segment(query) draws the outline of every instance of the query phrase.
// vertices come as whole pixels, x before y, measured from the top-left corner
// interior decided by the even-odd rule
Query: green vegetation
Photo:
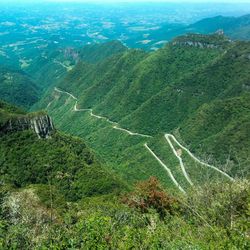
[[[33,132],[20,132],[1,136],[0,150],[1,160],[1,180],[7,183],[13,183],[17,187],[23,187],[29,184],[34,184],[38,183],[45,184],[52,180],[54,186],[69,200],[76,200],[84,196],[88,196],[113,192],[115,190],[119,191],[122,186],[121,182],[106,171],[100,165],[93,157],[93,155],[82,141],[78,139],[74,139],[57,133],[50,140],[39,140]]]
[[[32,62],[29,67],[26,68],[25,71],[28,75],[32,76],[33,81],[36,82],[39,87],[42,91],[46,91],[49,86],[53,86],[58,80],[66,75],[68,68],[75,66],[75,61],[70,54],[66,54],[66,52],[62,49],[57,49],[53,46],[49,46],[49,47],[43,50],[42,54],[38,53],[39,54],[32,55]]]
[[[249,123],[249,109],[248,100],[250,63],[249,58],[250,49],[249,42],[231,42],[222,35],[213,35],[209,36],[192,34],[175,39],[182,43],[173,43],[155,52],[147,53],[140,50],[128,50],[123,53],[118,53],[95,64],[81,62],[58,83],[58,87],[75,95],[78,99],[77,108],[81,109],[92,108],[94,114],[105,116],[111,120],[119,123],[120,127],[136,132],[151,135],[156,144],[155,153],[163,159],[165,164],[175,171],[178,166],[171,150],[161,148],[154,139],[161,138],[163,133],[174,133],[179,141],[190,149],[197,157],[226,170],[232,176],[245,176],[249,165]],[[170,189],[174,186],[165,171],[143,146],[145,142],[150,143],[151,139],[131,136],[123,131],[114,130],[113,125],[106,121],[90,116],[90,112],[72,112],[75,101],[66,94],[51,91],[40,101],[37,107],[44,108],[50,103],[47,109],[49,113],[54,119],[56,125],[65,132],[82,137],[90,147],[96,151],[100,160],[104,162],[119,175],[131,183],[154,175]],[[186,165],[191,167],[192,177],[202,184],[203,179],[200,175],[199,168],[189,156],[184,154]],[[188,45],[190,41],[196,43],[214,45],[209,47]],[[225,110],[232,110],[230,114]]]
[[[215,155],[211,158],[223,161],[227,157],[227,164],[232,174],[236,175],[237,173],[242,176],[248,175],[250,146],[249,136],[250,120],[250,108],[249,104],[250,96],[248,92],[240,96],[223,100],[216,100],[209,105],[205,104],[181,126],[179,131],[186,143],[190,144],[193,152],[196,148],[198,152],[206,152],[206,155]]]
[[[0,149],[1,183],[12,184],[16,187],[24,187],[30,184],[51,184],[64,196],[66,200],[76,200],[87,196],[105,194],[111,193],[115,191],[120,191],[125,186],[119,179],[103,168],[93,155],[93,154],[80,139],[70,137],[55,131],[50,139],[39,139],[33,130],[21,130],[0,134]],[[13,119],[18,119],[25,116],[27,119],[40,115],[39,113],[23,114],[22,112],[7,104],[1,102],[0,116],[2,125],[10,119],[13,124]]]
[[[172,182],[168,177],[164,169],[160,167],[158,163],[150,155],[145,149],[143,145],[146,141],[146,138],[135,137],[131,136],[124,132],[113,129],[111,124],[104,120],[100,120],[91,116],[89,112],[72,112],[75,101],[66,95],[55,93],[58,97],[57,101],[53,101],[49,109],[51,114],[57,122],[56,125],[61,129],[72,135],[75,135],[84,138],[87,144],[90,148],[94,148],[98,158],[107,168],[113,171],[123,179],[130,183],[134,183],[135,181],[148,178],[151,176],[156,176],[174,192],[175,189]]]
[[[1,229],[0,244],[2,249],[125,249],[249,249],[248,232],[248,226],[244,223],[249,215],[249,183],[240,181],[223,186],[219,184],[209,185],[192,192],[188,198],[171,196],[161,187],[154,177],[146,181],[138,184],[133,192],[119,197],[111,196],[102,196],[83,199],[77,203],[65,203],[60,198],[56,190],[39,185],[33,185],[21,190],[17,190],[6,187],[1,187],[0,231]]]
[[[5,125],[7,121],[11,118],[24,115],[27,114],[22,109],[18,108],[15,106],[9,104],[5,102],[0,100],[0,130],[4,124]]]
[[[45,91],[51,86],[55,86],[58,81],[67,75],[68,71],[70,73],[71,71],[80,60],[89,63],[96,63],[106,58],[111,56],[122,52],[127,49],[119,42],[116,41],[103,44],[99,44],[87,45],[80,49],[74,48],[57,49],[50,47],[43,51],[42,55],[38,54],[33,60],[32,64],[26,70],[27,73],[32,76],[35,82],[37,82],[41,88]]]
[[[187,44],[199,47],[209,47],[210,45],[210,48],[216,47],[219,48],[227,48],[230,42],[227,37],[224,36],[220,34],[213,34],[208,37],[207,35],[187,33],[186,35],[177,37],[178,38],[173,39],[173,43],[178,43],[182,44],[186,42],[187,42]]]
[[[169,29],[168,24],[165,28],[164,25],[161,30],[154,32],[157,34],[153,34],[157,37],[161,36],[162,40],[166,40],[170,41],[178,36],[180,36],[191,33],[202,34],[206,35],[216,33],[214,32],[222,33],[234,40],[250,40],[250,28],[249,26],[250,14],[238,17],[222,16],[217,16],[203,19],[199,21],[189,25],[185,25],[184,27],[179,26]]]
[[[237,19],[218,17],[201,21],[193,25],[172,25],[170,31],[182,34],[188,28],[190,33],[176,38],[163,48],[153,52],[127,48],[119,41],[86,45],[82,48],[60,48],[56,38],[41,48],[42,53],[29,54],[33,50],[27,50],[26,55],[33,59],[22,58],[10,65],[20,64],[24,71],[1,68],[0,73],[0,105],[0,249],[204,249],[250,249],[249,243],[250,189],[249,177],[250,151],[250,42],[232,42],[220,32],[211,35],[195,34],[196,30],[207,33],[223,28],[227,34],[247,37],[249,15]],[[97,39],[99,32],[88,33],[88,37]],[[9,101],[20,106],[16,107],[4,102]],[[150,34],[145,34],[145,38],[150,39]],[[36,112],[27,113],[28,109]]]
[[[219,16],[211,18],[207,18],[197,22],[193,24],[188,27],[189,31],[191,28],[192,32],[200,33],[204,33],[206,34],[215,32],[218,30],[223,30],[228,37],[229,35],[232,39],[243,40],[249,40],[250,38],[249,32],[250,30],[249,26],[250,14],[239,17],[229,17]]]
[[[82,61],[89,63],[96,63],[105,59],[112,56],[113,55],[121,53],[127,50],[126,49],[126,48],[121,42],[117,41],[112,41],[110,42],[98,44],[93,44],[82,46],[84,47],[80,49],[79,54],[80,57]]]
[[[20,71],[16,71],[0,67],[0,99],[4,100],[27,109],[29,108],[33,105],[38,101],[39,89],[38,87],[24,72]]]

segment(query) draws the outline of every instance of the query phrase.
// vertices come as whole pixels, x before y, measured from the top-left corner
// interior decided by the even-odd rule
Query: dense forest
[[[85,42],[83,46],[74,46],[79,42],[79,30],[89,28],[70,15],[55,16],[51,25],[51,19],[29,19],[18,17],[23,21],[15,25],[9,21],[0,23],[0,34],[3,38],[0,44],[4,44],[0,49],[0,249],[172,249],[249,249],[250,185],[249,181],[250,147],[250,66],[249,15],[238,17],[218,16],[187,24],[172,23],[146,29],[143,22],[134,23],[138,26],[126,29],[129,24],[126,18],[122,28],[102,19],[101,26],[93,13],[92,27],[80,36]],[[36,41],[16,42],[16,37],[41,35]],[[7,27],[17,32],[6,38]],[[101,28],[109,35],[110,39],[101,34]],[[145,31],[142,42],[139,35]],[[159,42],[151,43],[156,36]],[[123,41],[127,35],[128,45]],[[32,27],[32,22],[41,24]],[[57,28],[62,32],[55,35]],[[115,15],[113,9],[109,15]],[[122,36],[116,35],[122,30]]]

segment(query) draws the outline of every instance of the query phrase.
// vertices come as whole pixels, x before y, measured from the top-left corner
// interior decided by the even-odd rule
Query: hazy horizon
[[[66,0],[24,0],[20,1],[14,0],[0,0],[0,3],[7,3],[5,4],[12,3],[16,3],[20,4],[25,3],[102,3],[100,4],[111,3],[113,4],[118,3],[116,4],[123,3],[178,3],[182,3],[189,4],[187,3],[194,4],[208,4],[215,3],[219,4],[222,3],[235,4],[239,4],[243,3],[250,4],[250,0],[239,0],[241,1],[233,0],[209,0],[211,1],[205,0],[154,0],[156,1],[150,0],[72,0],[74,1]]]

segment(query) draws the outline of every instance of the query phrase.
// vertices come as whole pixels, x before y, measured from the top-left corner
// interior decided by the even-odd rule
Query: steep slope
[[[130,72],[136,64],[142,60],[146,55],[146,53],[142,51],[138,50],[136,51],[130,51],[115,55],[100,62],[95,65],[91,65],[84,63],[79,64],[65,79],[58,83],[58,86],[62,88],[70,91],[76,94],[80,92],[85,93],[85,95],[88,99],[83,101],[87,106],[95,104],[101,98],[118,82],[120,78],[125,77],[123,72]],[[72,82],[69,86],[68,82]]]
[[[211,44],[219,47],[211,48],[197,48],[196,46],[168,45],[163,49],[153,53],[146,54],[141,51],[136,50],[132,50],[121,55],[110,58],[90,69],[90,71],[84,64],[83,74],[80,73],[81,68],[78,68],[57,85],[62,89],[67,90],[79,97],[78,104],[82,107],[89,108],[93,108],[99,113],[106,115],[116,121],[129,115],[152,97],[163,92],[165,88],[169,87],[173,88],[181,79],[184,79],[195,72],[205,67],[223,53],[223,46],[229,46],[228,41],[221,36],[213,36],[208,39]],[[200,36],[185,37],[186,41],[194,40],[195,38],[199,39],[205,44],[202,40],[206,39],[206,37]],[[74,77],[78,74],[78,78]],[[78,93],[82,93],[80,97]]]
[[[31,184],[43,184],[47,185],[49,181],[63,196],[67,200],[76,200],[88,196],[111,193],[122,189],[124,185],[119,179],[104,169],[96,159],[93,154],[87,147],[85,143],[79,139],[67,136],[57,131],[52,127],[49,120],[44,120],[43,126],[48,128],[48,132],[50,135],[50,139],[41,139],[37,135],[37,129],[32,127],[25,127],[22,119],[25,117],[25,123],[32,123],[32,119],[38,119],[42,114],[23,114],[15,113],[16,109],[6,104],[2,104],[0,115],[2,123],[0,130],[0,151],[1,183],[12,184],[16,187],[24,187]],[[12,129],[6,130],[6,124],[12,124]],[[4,113],[10,114],[3,119]]]
[[[117,41],[113,41],[105,43],[99,44],[86,45],[79,49],[77,48],[72,48],[68,47],[59,49],[52,46],[50,46],[42,50],[41,54],[36,54],[38,55],[32,57],[32,61],[29,65],[25,70],[43,89],[47,89],[50,85],[54,85],[57,81],[61,79],[69,72],[70,72],[79,61],[79,60],[83,61],[87,63],[96,63],[102,60],[111,56],[125,51],[127,48]]]
[[[215,32],[218,30],[223,30],[226,35],[233,39],[242,40],[249,40],[250,38],[250,15],[244,15],[246,16],[236,17],[230,17],[218,16],[211,18],[204,19],[189,26],[189,27],[185,29],[190,32],[194,32],[206,34]]]
[[[127,49],[121,42],[117,41],[111,41],[109,42],[97,44],[94,43],[89,45],[85,45],[84,47],[79,50],[79,55],[82,61],[89,63],[96,63],[105,59],[112,56],[112,55],[121,53],[127,50]]]
[[[106,71],[111,70],[106,66],[109,65],[116,64],[116,60],[124,53],[126,52],[127,48],[117,41],[106,42],[108,43],[87,45],[79,49],[62,49],[61,52],[55,51],[44,58],[39,57],[38,61],[40,60],[42,65],[36,73],[36,66],[30,73],[35,72],[36,80],[39,82],[44,82],[44,89],[45,91],[42,98],[33,106],[32,110],[44,108],[43,105],[43,99],[46,98],[53,89],[55,85],[61,86],[61,88],[70,90],[72,93],[76,92],[83,91],[89,87],[106,73]],[[82,83],[84,81],[84,86]]]
[[[75,65],[79,59],[79,54],[76,49],[70,48],[63,48],[59,49],[51,45],[45,48],[44,48],[38,53],[34,55],[31,55],[32,61],[24,69],[27,74],[31,76],[34,81],[39,85],[42,90],[46,90],[50,86],[55,84],[59,79],[63,77],[71,70],[72,70]]]
[[[134,111],[148,99],[162,90],[166,87],[173,84],[180,79],[185,77],[198,68],[205,66],[220,54],[220,50],[214,49],[207,50],[190,47],[186,48],[169,45],[165,48],[156,52],[147,54],[139,50],[131,50],[123,54],[112,57],[98,64],[90,69],[84,65],[80,68],[76,68],[73,72],[57,85],[62,89],[67,90],[75,94],[82,93],[79,99],[79,105],[87,108],[95,106],[95,110],[116,120],[118,120]],[[79,72],[83,70],[83,75]],[[80,76],[76,79],[76,75]]]
[[[155,133],[163,131],[170,131],[179,127],[181,123],[186,123],[190,116],[195,117],[200,115],[196,113],[199,107],[203,105],[211,106],[212,111],[214,106],[213,101],[221,101],[220,108],[215,113],[223,112],[224,106],[227,106],[227,98],[238,97],[246,102],[249,101],[249,96],[244,94],[249,91],[249,82],[250,62],[248,58],[250,50],[249,43],[237,43],[233,48],[228,50],[224,55],[207,67],[192,75],[176,84],[172,87],[168,87],[160,93],[143,104],[135,113],[121,121],[124,126],[128,126],[132,129],[141,129],[140,131],[147,133]],[[239,141],[242,136],[240,132],[237,135],[228,133],[227,141],[232,143],[225,144],[221,142],[210,141],[215,147],[220,147],[222,151],[214,150],[208,150],[207,153],[214,155],[216,159],[226,161],[227,158],[231,151],[230,147],[239,149],[232,153],[238,155],[241,163],[245,162],[249,147],[243,148],[238,147],[236,142],[233,137],[238,136]],[[202,143],[198,139],[195,134],[189,134],[190,129],[186,129],[186,136],[189,142],[197,140],[197,147]],[[214,120],[214,126],[226,129],[227,124]],[[203,141],[209,132],[213,133],[212,127],[207,127],[208,133],[203,126]],[[245,121],[242,125],[246,129],[250,127],[247,124],[247,111],[244,116],[240,118]],[[189,128],[197,126],[202,126],[197,120],[193,123],[189,119]],[[244,110],[244,105],[238,107],[236,114]],[[248,136],[243,138],[242,145],[248,142]],[[233,122],[238,121],[240,117],[232,117]],[[206,151],[207,146],[204,140],[203,151]],[[234,158],[234,163],[239,163],[235,156],[231,156]],[[205,119],[204,124],[209,123]],[[194,144],[191,148],[195,149]],[[247,109],[249,113],[249,106]]]
[[[223,33],[227,36],[234,40],[250,40],[250,15],[245,15],[239,17],[217,16],[203,19],[199,21],[189,25],[180,25],[176,27],[171,27],[170,29],[169,25],[162,26],[162,28],[151,33],[148,39],[161,38],[163,44],[173,39],[178,36],[187,34],[192,33],[211,34],[218,31]],[[160,45],[155,43],[154,47],[158,47]]]
[[[21,110],[23,109],[18,108],[15,106],[9,104],[5,102],[0,100],[0,127],[2,127],[11,117],[19,115],[25,115],[25,111]]]
[[[237,121],[241,116],[232,116],[229,120],[230,126],[217,119],[215,123],[216,130],[211,127],[210,132],[205,131],[206,127],[198,124],[192,127],[192,121],[199,122],[199,112],[206,106],[213,110],[214,103],[220,102],[219,109],[221,113],[231,100],[248,100],[249,82],[249,42],[231,42],[223,36],[217,34],[209,36],[192,34],[178,38],[164,48],[156,52],[146,53],[139,50],[129,50],[125,53],[116,55],[94,65],[79,64],[65,79],[58,84],[58,87],[39,103],[48,110],[59,128],[72,134],[83,137],[90,146],[95,149],[102,160],[107,162],[109,167],[129,182],[147,178],[151,175],[155,175],[171,190],[177,187],[166,170],[170,170],[178,182],[183,183],[183,189],[187,190],[192,187],[191,182],[200,185],[207,181],[207,175],[213,180],[227,176],[232,180],[231,175],[235,176],[248,167],[248,146],[246,150],[243,145],[248,145],[248,137],[244,137],[248,129],[247,104],[246,109],[242,114],[242,125]],[[228,156],[233,149],[231,164],[233,167],[229,170],[227,162]],[[176,135],[169,142],[164,139],[164,133]],[[214,118],[206,116],[205,123]],[[213,140],[213,136],[220,136],[217,141]],[[190,126],[195,130],[188,134]],[[236,144],[242,139],[242,147]],[[226,136],[228,141],[221,146]],[[226,173],[218,176],[219,170]],[[238,129],[240,133],[232,133]],[[239,106],[239,112],[244,109]],[[189,153],[189,148],[193,154]]]
[[[217,100],[210,103],[202,105],[197,112],[193,115],[180,126],[179,132],[186,143],[190,145],[192,151],[201,154],[212,155],[212,158],[221,161],[226,162],[232,173],[236,174],[238,172],[240,176],[247,176],[249,171],[250,137],[249,130],[250,132],[250,93],[248,92],[239,96],[222,100]],[[238,167],[240,167],[240,172],[238,168]]]
[[[30,77],[23,72],[21,71],[17,71],[6,68],[0,66],[0,98],[8,102],[10,102],[27,109],[33,105],[38,101],[39,92],[39,87],[32,81]]]
[[[132,115],[124,120],[124,124],[143,129],[144,132],[151,131],[151,132],[168,131],[178,127],[178,125],[192,113],[195,112],[200,105],[207,103],[215,99],[222,99],[228,97],[236,96],[248,90],[249,80],[249,73],[250,62],[248,58],[249,50],[249,43],[243,43],[238,43],[231,49],[217,58],[204,68],[198,68],[197,72],[193,71],[189,76],[177,82],[172,86],[168,86],[159,93],[146,102]],[[188,47],[190,45],[176,44],[177,47]],[[157,121],[157,127],[153,126]]]

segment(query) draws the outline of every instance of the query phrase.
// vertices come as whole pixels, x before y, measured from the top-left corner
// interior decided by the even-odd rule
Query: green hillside
[[[248,92],[249,80],[250,61],[247,56],[250,50],[249,43],[237,43],[225,53],[220,56],[209,65],[195,73],[178,82],[173,86],[169,86],[145,102],[142,106],[129,116],[122,120],[121,124],[132,129],[136,129],[146,133],[168,132],[177,128],[183,123],[187,123],[186,121],[191,116],[196,117],[198,108],[204,105],[210,106],[210,102],[217,100],[226,105],[226,99],[238,96],[243,96]],[[221,154],[217,153],[216,159],[226,161],[230,150],[227,146],[226,152]],[[239,149],[236,153],[243,162],[245,158],[243,151]],[[244,114],[246,121],[249,110],[249,107]],[[214,126],[221,126],[221,122],[219,121],[214,123]],[[244,137],[244,141],[247,143],[249,137]],[[242,99],[249,100],[248,95]],[[193,123],[189,123],[189,127],[193,127]],[[204,137],[209,136],[204,131]],[[182,131],[180,131],[180,138],[182,138]],[[196,150],[193,144],[191,149]],[[192,140],[190,135],[189,144]],[[247,129],[247,124],[243,124]],[[238,118],[234,117],[235,122]],[[194,123],[198,126],[201,124]],[[205,152],[206,146],[203,147]],[[245,150],[249,150],[248,146]],[[214,154],[216,150],[211,154]]]
[[[250,50],[249,43],[237,43],[234,47],[221,57],[210,65],[205,69],[181,81],[173,87],[169,87],[150,99],[144,104],[133,114],[122,121],[123,126],[129,126],[133,129],[141,129],[140,131],[147,133],[151,132],[170,131],[179,127],[189,119],[189,128],[195,129],[196,126],[202,126],[202,133],[204,144],[200,141],[201,137],[196,138],[196,134],[192,134],[189,129],[184,130],[180,130],[180,138],[192,145],[191,147],[194,152],[202,145],[202,147],[198,150],[204,154],[215,156],[211,158],[225,163],[230,154],[234,163],[238,164],[243,168],[242,163],[246,166],[249,164],[246,155],[249,154],[249,147],[242,147],[243,143],[248,143],[248,136],[246,136],[249,118],[249,108],[243,108],[249,100],[248,92],[250,63],[247,56]],[[208,117],[201,124],[199,120],[199,111],[196,113],[199,107],[203,105],[209,109],[213,109],[213,101],[218,100],[224,107],[220,106],[216,111],[209,114],[214,115],[218,115],[218,113],[223,113],[229,102],[226,98],[239,97],[238,99],[246,100],[244,106],[239,106],[238,110],[234,115],[231,122],[243,126],[242,130],[237,125],[234,129],[238,130],[237,137],[243,138],[241,143],[231,140],[235,135],[225,131],[230,128],[227,123]],[[226,133],[228,137],[225,137],[218,142],[213,139],[207,140],[210,136],[217,134],[219,131],[214,131],[213,127],[220,129],[220,133]],[[202,124],[211,123],[208,119],[213,119],[213,126],[208,126],[206,131]],[[190,122],[190,116],[195,117],[195,121]],[[241,117],[238,112],[244,112]],[[224,141],[231,141],[226,145]],[[219,149],[214,149],[216,144]],[[206,150],[211,147],[213,150]],[[238,172],[235,168],[234,172]],[[243,124],[239,121],[244,121]],[[194,146],[197,140],[196,147]]]
[[[178,36],[183,35],[190,34],[188,33],[211,34],[217,32],[222,32],[233,40],[250,40],[250,14],[238,17],[224,16],[216,16],[202,19],[192,24],[188,25],[176,25],[176,27],[167,24],[162,27],[158,30],[154,31],[150,34],[149,39],[159,38],[163,41],[171,41]]]
[[[237,97],[214,101],[210,104],[205,104],[201,106],[198,111],[180,126],[179,132],[186,143],[190,145],[192,151],[208,155],[212,155],[212,158],[227,162],[233,174],[239,173],[240,176],[249,176],[249,160],[250,136],[249,132],[250,124],[249,125],[250,117],[250,108],[249,103],[250,97],[249,92],[245,94]]]
[[[14,116],[26,114],[24,113],[26,112],[20,109],[15,106],[9,104],[5,102],[0,100],[0,128],[12,117]]]
[[[0,147],[1,183],[11,184],[17,187],[25,187],[31,184],[43,184],[47,185],[49,180],[53,180],[53,186],[64,196],[66,200],[77,200],[83,197],[110,193],[121,190],[124,185],[120,180],[104,169],[96,159],[94,155],[82,140],[65,135],[58,131],[54,131],[51,139],[39,139],[33,131],[29,130],[17,131],[16,130],[10,133],[0,133],[1,140]],[[1,103],[0,115],[1,123],[0,129],[4,128],[4,124],[11,120],[12,125],[16,119],[24,118],[25,114],[14,107],[7,104]],[[26,114],[26,119],[30,118],[31,114]],[[36,113],[31,115],[36,118]],[[20,127],[22,125],[20,119]]]
[[[163,187],[154,176],[130,188],[113,173],[120,167],[101,165],[93,153],[81,139],[63,134],[55,129],[49,139],[39,139],[33,130],[14,131],[4,134],[0,133],[0,233],[0,248],[5,249],[67,249],[71,248],[80,249],[126,249],[130,248],[183,249],[191,248],[206,249],[216,249],[218,245],[222,249],[248,249],[247,233],[249,228],[245,225],[249,211],[249,185],[248,181],[222,182],[221,175],[216,181],[213,171],[202,170],[202,166],[190,164],[187,169],[190,176],[195,178],[196,189],[191,189],[185,179],[179,175],[180,169],[174,167],[177,163],[173,156],[170,162],[165,152],[170,155],[170,149],[161,137],[150,138],[150,146],[163,160],[169,164],[178,181],[188,191],[188,196],[176,192],[170,178],[167,183],[167,174],[158,167],[152,168],[146,162],[154,166],[154,161],[143,152],[141,147],[144,139],[122,134],[117,129],[116,134],[104,119],[99,120],[93,119],[86,113],[87,117],[79,112],[72,112],[73,98],[66,94],[61,93],[51,105],[50,111],[57,121],[58,125],[63,128],[63,123],[71,117],[72,121],[64,124],[68,131],[75,129],[81,135],[87,132],[95,137],[86,137],[90,143],[95,138],[99,138],[97,149],[100,153],[102,148],[114,158],[118,151],[124,156],[124,160],[129,158],[134,159],[134,167],[123,165],[119,172],[121,176],[126,178],[127,174],[132,174],[130,182],[146,171],[142,177],[146,179],[147,175],[159,175],[164,185]],[[27,120],[38,114],[27,114],[14,106],[0,101],[0,111],[1,125],[26,116]],[[78,131],[83,125],[80,120],[84,120],[85,130]],[[141,168],[137,167],[136,161],[141,162]],[[135,158],[135,152],[142,153]],[[191,159],[184,156],[185,161]],[[201,175],[195,175],[198,170]],[[62,118],[60,124],[58,116]],[[81,114],[80,119],[76,117]]]
[[[74,94],[85,93],[79,96],[79,105],[83,107],[94,107],[99,112],[117,120],[129,114],[136,109],[148,99],[159,92],[165,87],[172,84],[179,79],[184,77],[200,67],[204,66],[218,55],[221,52],[217,50],[207,50],[192,48],[184,48],[175,47],[170,45],[163,49],[156,52],[147,54],[139,50],[131,50],[125,53],[105,60],[89,70],[84,64],[82,69],[78,67],[57,85],[65,90],[68,90]],[[70,86],[67,82],[71,82]],[[77,74],[79,78],[76,79]]]
[[[88,64],[82,61],[58,83],[57,88],[46,95],[39,103],[39,108],[45,108],[54,119],[57,126],[65,132],[84,138],[87,144],[96,151],[99,159],[107,164],[108,168],[115,172],[123,179],[131,183],[153,176],[157,176],[163,185],[176,192],[176,187],[166,168],[171,170],[177,182],[184,183],[185,191],[192,187],[186,181],[181,170],[179,161],[169,144],[164,138],[164,133],[172,133],[185,149],[181,149],[179,145],[172,141],[175,152],[180,155],[187,173],[195,185],[203,185],[206,181],[221,180],[230,178],[217,171],[221,170],[234,177],[247,171],[249,164],[249,140],[247,135],[249,115],[249,108],[246,104],[249,98],[248,92],[249,78],[249,42],[231,42],[223,36],[217,34],[209,36],[191,34],[176,39],[164,48],[155,52],[147,53],[140,50],[130,50],[115,55],[95,64]],[[235,102],[239,102],[237,114],[229,115],[227,124],[222,116],[218,116],[223,120],[213,118],[215,106],[219,109],[217,113],[223,113]],[[200,121],[200,115],[205,107],[207,115]],[[201,124],[208,124],[215,120],[214,125],[207,127]],[[187,152],[189,148],[195,155],[196,159]],[[244,103],[245,109],[241,108],[240,102]],[[144,145],[149,145],[151,152]],[[156,157],[163,161],[163,166]],[[217,169],[210,166],[215,165]]]
[[[103,44],[98,44],[86,45],[79,49],[75,49],[69,48],[58,51],[48,50],[46,56],[38,57],[37,60],[29,70],[29,74],[33,76],[36,80],[35,81],[42,84],[44,92],[42,96],[44,96],[32,107],[32,111],[43,107],[43,99],[49,95],[54,87],[58,85],[58,81],[63,88],[64,82],[66,82],[68,88],[72,90],[80,88],[82,79],[86,81],[86,86],[91,85],[98,79],[99,75],[101,78],[107,68],[107,65],[101,62],[107,60],[112,57],[113,64],[117,57],[128,49],[119,42],[113,41]],[[68,85],[68,81],[70,81],[70,86]]]
[[[204,33],[206,33],[204,34],[216,32],[218,30],[223,30],[226,35],[233,39],[240,40],[249,40],[250,38],[250,15],[243,15],[245,16],[237,17],[232,17],[218,16],[210,18],[204,19],[193,24],[188,27],[187,30],[191,32]]]
[[[34,54],[29,62],[19,59],[24,71],[17,71],[0,68],[0,249],[42,249],[95,249],[100,250],[161,249],[180,250],[190,249],[205,250],[250,249],[249,234],[250,196],[249,168],[250,160],[250,41],[233,41],[216,30],[223,28],[226,34],[237,32],[246,38],[249,16],[240,18],[218,17],[200,21],[187,29],[192,32],[175,38],[163,48],[152,52],[128,48],[118,41],[86,45],[81,48],[63,48],[46,44],[42,54]],[[79,22],[78,29],[86,28],[90,38],[101,33]],[[172,32],[185,34],[185,25],[173,25]],[[51,28],[56,35],[57,26],[48,27],[45,19],[43,28]],[[110,23],[102,22],[103,26],[109,27]],[[208,35],[194,33],[198,32],[214,34]]]
[[[98,44],[86,45],[81,48],[70,48],[72,47],[57,49],[51,46],[43,50],[41,54],[38,54],[32,57],[32,61],[29,65],[25,70],[34,80],[36,82],[40,85],[43,90],[46,90],[49,86],[53,86],[62,78],[69,72],[72,70],[79,60],[89,63],[95,63],[113,55],[119,53],[123,52],[127,49],[118,41],[114,41],[103,44]]]
[[[22,71],[17,71],[5,68],[6,67],[0,67],[0,97],[1,99],[12,103],[27,109],[29,108],[37,102],[40,90],[38,86],[34,83],[30,77]]]
[[[142,140],[124,135],[108,127],[105,121],[92,120],[84,118],[85,128],[96,132],[99,139],[99,149],[110,147],[106,153],[114,157],[118,150],[114,148],[114,141],[121,140],[120,144],[116,144],[120,153],[142,163],[141,168],[125,166],[120,172],[121,176],[126,177],[125,172],[132,174],[131,179],[135,180],[136,176],[146,171],[151,175],[159,175],[165,185],[161,185],[155,177],[138,183],[133,187],[129,187],[112,172],[118,169],[108,169],[108,165],[101,165],[93,153],[80,138],[73,137],[54,131],[50,139],[39,139],[33,130],[27,130],[5,134],[0,134],[0,233],[0,248],[5,249],[71,249],[126,249],[131,248],[138,249],[142,247],[146,249],[186,249],[190,248],[207,249],[214,249],[219,247],[223,249],[248,249],[247,234],[249,228],[245,225],[249,212],[249,185],[248,181],[222,182],[221,176],[216,180],[213,172],[196,164],[194,169],[194,162],[187,167],[188,172],[194,180],[196,185],[200,182],[200,186],[195,189],[190,188],[186,180],[177,173],[180,169],[174,167],[177,163],[173,156],[170,162],[165,152],[170,155],[171,150],[161,136],[150,139],[150,146],[163,160],[169,164],[178,181],[188,191],[188,196],[175,192],[170,179],[168,184],[164,181],[169,177],[160,168],[150,169],[150,165],[146,165],[147,159],[153,167],[155,162],[147,158],[148,154],[142,154],[135,158],[135,152],[142,152],[141,147]],[[58,113],[51,112],[55,118],[60,115],[60,104],[66,101],[62,109],[67,117],[62,118],[62,122],[70,118],[74,121],[65,125],[69,131],[71,127],[78,129],[83,125],[80,121],[85,117],[81,114],[81,119],[77,119],[77,113],[69,112],[75,102],[63,94],[52,106]],[[5,115],[5,121],[25,116],[24,112],[14,106],[0,101],[0,118]],[[125,142],[129,142],[130,147],[123,151]],[[194,171],[202,173],[197,176]],[[96,127],[102,128],[100,133]],[[185,161],[191,159],[184,157]]]
[[[96,63],[115,54],[121,53],[125,51],[126,51],[127,48],[120,42],[118,41],[109,41],[111,42],[97,44],[93,43],[93,44],[82,46],[84,47],[79,50],[79,55],[82,61],[84,61],[88,63]]]

